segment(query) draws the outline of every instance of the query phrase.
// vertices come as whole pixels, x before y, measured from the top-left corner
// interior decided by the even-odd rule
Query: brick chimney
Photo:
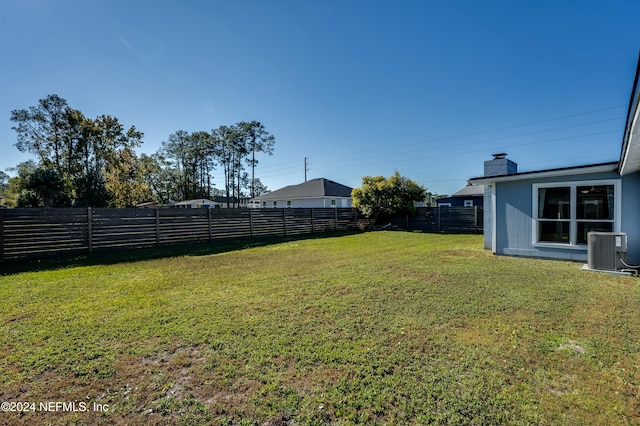
[[[493,176],[498,176],[517,173],[517,164],[514,162],[506,158],[507,153],[498,153],[493,155],[492,153],[493,159],[484,162],[484,177]]]

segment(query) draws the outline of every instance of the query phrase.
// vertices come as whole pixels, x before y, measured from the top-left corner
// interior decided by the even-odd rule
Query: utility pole
[[[309,169],[308,168],[308,161],[307,163],[308,157],[304,157],[304,177],[305,175],[304,181],[307,182],[307,173]]]

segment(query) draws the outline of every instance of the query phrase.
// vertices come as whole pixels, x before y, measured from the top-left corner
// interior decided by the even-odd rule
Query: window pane
[[[539,201],[538,202],[538,217],[546,219],[570,219],[570,188],[566,187],[562,188],[540,188],[538,194]]]
[[[538,228],[539,230],[538,241],[543,242],[552,242],[569,243],[569,238],[570,222],[566,221],[540,221]]]
[[[613,232],[613,222],[577,222],[578,229],[577,244],[587,244],[587,233],[590,231],[594,231]]]
[[[613,215],[614,195],[613,185],[599,185],[595,186],[577,186],[577,209],[576,213],[578,219],[598,219],[613,220]]]

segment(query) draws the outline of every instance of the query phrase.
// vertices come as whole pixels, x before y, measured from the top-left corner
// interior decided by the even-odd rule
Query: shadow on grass
[[[180,244],[149,248],[131,248],[116,250],[98,250],[90,254],[76,256],[49,258],[25,261],[5,261],[0,264],[0,277],[25,272],[32,272],[53,270],[81,266],[105,265],[184,256],[202,256],[271,245],[286,242],[304,240],[331,238],[362,233],[361,231],[337,231],[332,232],[286,236],[245,238],[241,239],[219,240],[211,242],[199,242],[191,244]]]

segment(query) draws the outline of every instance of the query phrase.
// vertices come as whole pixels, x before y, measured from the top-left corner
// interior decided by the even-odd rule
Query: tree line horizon
[[[35,158],[22,162],[8,170],[15,172],[16,176],[12,178],[0,170],[0,205],[7,207],[131,207],[149,201],[165,204],[172,201],[223,196],[231,203],[239,203],[240,198],[253,197],[266,193],[267,189],[255,175],[257,152],[272,156],[276,138],[259,121],[243,121],[230,125],[222,125],[210,131],[176,131],[169,136],[155,153],[138,155],[134,149],[142,145],[144,134],[133,125],[126,130],[116,117],[104,114],[92,119],[70,106],[64,98],[54,94],[39,100],[37,106],[11,111],[12,129],[16,131],[17,141],[14,145],[19,151],[32,154]],[[223,189],[216,188],[213,183],[213,173],[219,166],[222,171]]]
[[[55,94],[39,100],[36,106],[11,111],[11,116],[17,136],[16,149],[34,155],[36,159],[22,162],[10,170],[18,174],[12,178],[0,170],[0,207],[104,207],[127,208],[146,202],[165,204],[175,201],[223,196],[229,207],[240,207],[240,199],[264,194],[268,190],[254,174],[257,164],[256,153],[273,154],[275,139],[259,121],[242,121],[232,125],[222,125],[210,131],[177,131],[168,136],[155,153],[138,155],[134,149],[142,145],[144,134],[132,126],[127,129],[115,117],[104,114],[92,119],[70,106],[66,100]],[[383,221],[395,213],[411,213],[415,211],[414,202],[425,200],[429,194],[425,187],[401,175],[396,171],[391,177],[363,176],[362,187],[352,190],[353,205],[367,216]],[[222,168],[223,190],[212,185],[213,171]]]

